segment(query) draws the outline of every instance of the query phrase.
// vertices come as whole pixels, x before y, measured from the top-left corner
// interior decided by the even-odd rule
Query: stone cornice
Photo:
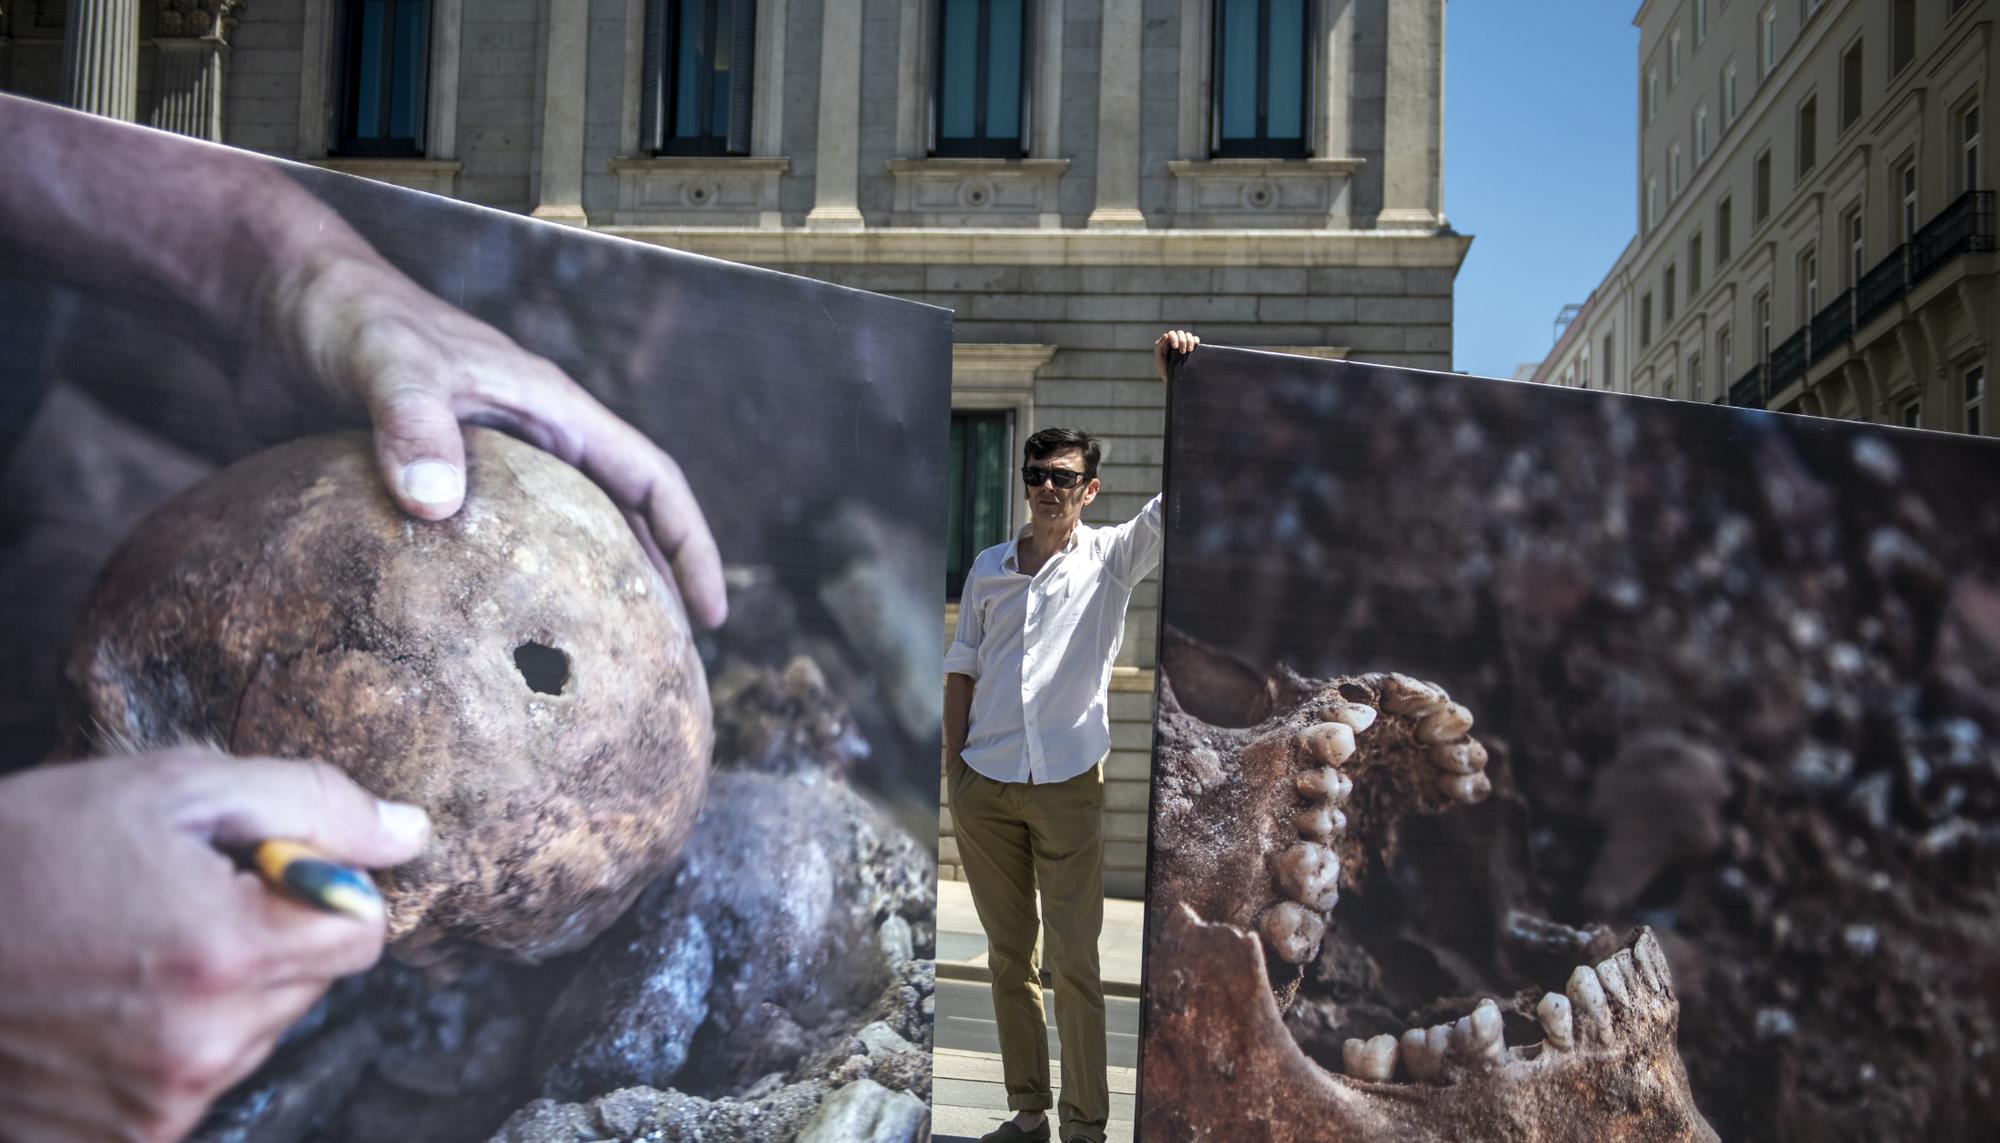
[[[807,263],[846,264],[1131,265],[1176,266],[1459,268],[1472,240],[1471,235],[1384,230],[1295,230],[1159,229],[1122,231],[887,227],[834,232],[798,229],[640,226],[596,227],[602,233],[733,261],[761,264]]]

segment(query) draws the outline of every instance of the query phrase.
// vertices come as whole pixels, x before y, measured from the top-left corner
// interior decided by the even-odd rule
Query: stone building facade
[[[1951,431],[1993,433],[1987,391],[1996,366],[1995,226],[1991,150],[1985,144],[1989,89],[2000,75],[2000,0],[1646,0],[1640,5],[1638,233],[1535,373],[1539,381]]]
[[[1102,524],[1130,516],[1161,484],[1165,401],[1148,363],[1153,336],[1178,325],[1216,342],[1442,369],[1450,367],[1453,282],[1470,240],[1450,230],[1441,209],[1443,0],[62,0],[0,0],[0,88],[576,226],[947,306],[956,311],[953,401],[965,464],[955,559],[1006,536],[1022,515],[1013,454],[1026,434],[1051,424],[1084,427],[1106,438],[1105,490],[1086,518]],[[1113,694],[1114,750],[1108,766],[1108,884],[1115,894],[1142,892],[1157,586],[1136,593]],[[956,873],[947,807],[941,860]]]

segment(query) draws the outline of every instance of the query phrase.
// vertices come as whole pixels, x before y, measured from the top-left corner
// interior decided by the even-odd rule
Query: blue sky
[[[1519,363],[1540,360],[1553,345],[1553,322],[1563,304],[1584,301],[1635,232],[1637,28],[1631,24],[1638,0],[1453,0],[1446,7],[1444,210],[1452,226],[1475,239],[1456,280],[1454,369],[1482,375],[1509,377]]]

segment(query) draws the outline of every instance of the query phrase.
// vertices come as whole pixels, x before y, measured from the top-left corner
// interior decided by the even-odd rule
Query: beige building
[[[1995,368],[1996,270],[1993,180],[1983,121],[2000,65],[1997,0],[1647,0],[1640,4],[1638,233],[1537,370],[1537,381],[1944,430],[1992,434],[1986,389]]]
[[[1016,443],[1039,426],[1076,425],[1105,436],[1109,447],[1094,524],[1129,517],[1161,484],[1164,394],[1150,375],[1150,342],[1163,327],[1190,326],[1210,341],[1448,369],[1454,277],[1470,240],[1449,230],[1441,209],[1443,0],[246,0],[0,0],[0,87],[307,162],[619,235],[930,302],[957,311],[954,393],[950,595],[977,548],[1004,539],[1019,520]],[[1150,582],[1137,592],[1117,677],[1108,794],[1108,879],[1113,893],[1142,892],[1157,590]],[[948,818],[941,859],[955,872]]]

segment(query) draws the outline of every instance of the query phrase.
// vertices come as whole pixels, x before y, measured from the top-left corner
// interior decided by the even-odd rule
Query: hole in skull
[[[531,640],[520,645],[514,651],[514,661],[517,669],[531,690],[545,694],[560,694],[569,679],[570,660],[565,652]]]

